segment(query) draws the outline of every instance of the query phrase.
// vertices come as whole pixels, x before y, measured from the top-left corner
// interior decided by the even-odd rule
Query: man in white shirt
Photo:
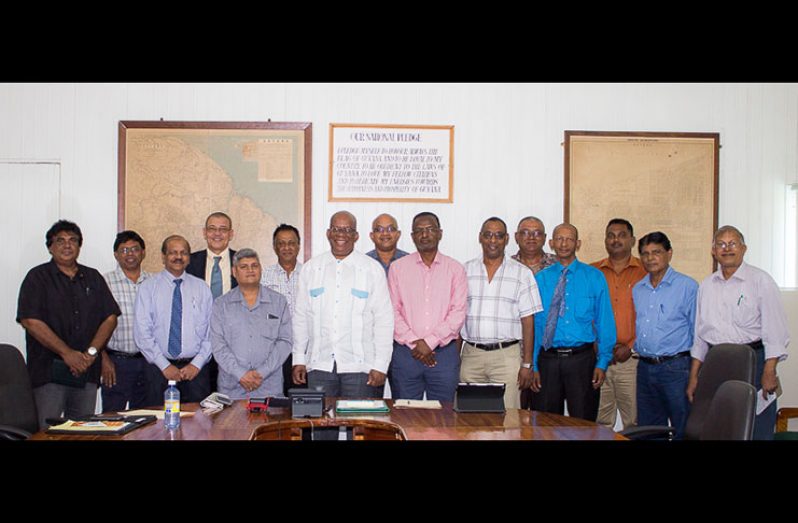
[[[534,315],[543,309],[535,278],[528,268],[516,261],[505,256],[505,249],[509,239],[505,222],[498,217],[490,217],[483,224],[478,238],[484,254],[465,263],[468,282],[468,308],[461,334],[464,341],[461,357],[460,380],[464,382],[486,383],[497,382],[506,384],[504,402],[506,408],[520,409],[520,391],[529,388],[532,382],[532,362],[534,335]]]
[[[353,249],[359,237],[355,218],[350,212],[342,211],[332,215],[327,235],[332,250],[313,258],[305,264],[300,275],[293,320],[294,343],[293,350],[293,382],[298,385],[307,383],[310,388],[321,388],[328,397],[358,398],[383,396],[383,390],[392,352],[394,316],[384,271],[378,262]]]
[[[713,237],[712,254],[720,266],[719,270],[704,279],[698,290],[696,309],[695,338],[691,353],[693,359],[687,391],[688,398],[692,401],[699,378],[699,370],[706,355],[713,345],[724,343],[748,344],[755,350],[757,364],[754,387],[765,397],[778,388],[777,363],[787,358],[786,348],[790,341],[785,312],[778,287],[772,277],[760,269],[743,262],[747,247],[742,233],[734,227],[727,225],[719,229]],[[773,439],[777,408],[775,401],[755,419],[754,439]]]

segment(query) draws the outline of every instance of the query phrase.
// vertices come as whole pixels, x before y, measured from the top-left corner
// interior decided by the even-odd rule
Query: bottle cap
[[[168,380],[168,386],[175,386],[176,384],[176,380]]]

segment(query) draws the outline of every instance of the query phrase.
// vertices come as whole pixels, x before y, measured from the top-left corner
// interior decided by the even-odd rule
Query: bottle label
[[[164,404],[164,411],[167,413],[180,413],[180,400],[166,400]]]

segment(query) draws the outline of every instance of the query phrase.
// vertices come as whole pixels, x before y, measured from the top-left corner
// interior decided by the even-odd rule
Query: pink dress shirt
[[[414,350],[416,340],[423,339],[433,349],[446,345],[456,338],[465,320],[467,305],[468,284],[465,269],[459,262],[438,252],[431,266],[427,268],[417,251],[392,263],[388,275],[389,290],[394,310],[395,327],[394,332],[394,340]]]

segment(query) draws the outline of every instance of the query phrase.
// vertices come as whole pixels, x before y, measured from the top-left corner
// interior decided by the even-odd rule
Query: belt
[[[589,342],[581,345],[569,347],[552,347],[548,350],[544,350],[542,354],[546,354],[555,355],[559,357],[565,357],[583,352],[589,350],[593,350],[593,342]]]
[[[466,340],[466,343],[476,348],[487,351],[491,351],[505,348],[520,343],[520,340],[511,340],[496,342],[498,343],[486,344],[474,343]]]
[[[690,351],[684,351],[674,355],[649,357],[638,354],[638,358],[643,361],[650,364],[658,364],[663,363],[670,360],[678,358],[686,357],[690,356]]]
[[[754,350],[762,350],[764,349],[764,345],[761,339],[751,342],[747,343],[743,343],[742,345],[746,345],[750,347]],[[708,348],[712,348],[714,345],[710,344]]]
[[[187,364],[194,360],[192,359],[194,358],[185,358],[181,359],[168,359],[169,362],[173,364],[179,365],[180,364]]]
[[[116,357],[127,359],[139,358],[143,358],[142,352],[130,353],[108,349],[106,348],[106,352],[110,355]]]

